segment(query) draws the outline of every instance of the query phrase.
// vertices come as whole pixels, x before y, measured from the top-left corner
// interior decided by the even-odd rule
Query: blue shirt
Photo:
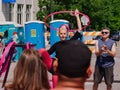
[[[101,53],[98,57],[97,55],[96,65],[103,67],[109,67],[113,66],[115,62],[114,63],[114,58],[107,53],[108,52],[105,52]],[[111,50],[113,45],[113,44],[116,42],[110,39],[106,41],[104,41],[101,39],[99,39],[98,42],[98,48],[101,49],[103,44],[107,46],[109,50]]]

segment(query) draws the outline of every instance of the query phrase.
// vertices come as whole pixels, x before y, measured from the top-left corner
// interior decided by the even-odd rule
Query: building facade
[[[29,21],[36,20],[36,15],[39,9],[38,6],[38,0],[11,0],[11,3],[10,0],[6,1],[8,0],[0,0],[0,22],[8,21],[13,22],[13,23],[22,25],[26,22]],[[13,1],[15,2],[12,2]]]

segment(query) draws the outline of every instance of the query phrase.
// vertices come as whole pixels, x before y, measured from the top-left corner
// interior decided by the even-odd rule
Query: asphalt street
[[[117,42],[117,54],[115,58],[115,63],[116,61],[114,68],[114,76],[113,89],[111,90],[120,90],[120,42]],[[14,66],[15,68],[16,63],[11,63],[10,69],[8,75],[7,79],[7,83],[10,83],[12,81]],[[85,90],[92,90],[93,80],[93,72],[91,76],[86,82],[85,85]],[[92,54],[91,63],[93,70],[94,72],[94,68],[96,57],[94,53]],[[105,87],[104,79],[101,84],[99,86],[99,90],[106,90],[106,85]],[[3,81],[5,74],[3,74],[0,78],[0,86],[2,86]],[[49,78],[51,79],[51,74],[49,74]]]

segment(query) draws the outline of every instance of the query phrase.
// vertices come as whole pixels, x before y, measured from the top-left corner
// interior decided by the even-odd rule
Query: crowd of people
[[[69,39],[71,40],[67,40],[66,38],[68,34],[69,26],[65,24],[60,26],[58,32],[60,39],[61,40],[57,42],[52,46],[51,46],[49,50],[47,50],[43,49],[38,51],[33,48],[29,49],[25,49],[22,53],[20,57],[14,70],[13,80],[10,84],[6,84],[1,90],[85,90],[85,82],[87,78],[89,78],[92,72],[90,68],[91,66],[91,56],[92,54],[88,47],[82,42],[83,35],[82,32],[82,27],[78,12],[79,12],[76,8],[74,15],[76,18],[78,29],[74,35],[74,36]],[[115,62],[114,58],[116,54],[116,46],[114,41],[110,39],[109,40],[110,30],[109,28],[104,28],[101,30],[101,34],[102,38],[97,41],[95,46],[96,62],[95,66],[94,75],[93,74],[94,79],[93,90],[98,90],[98,86],[101,82],[103,77],[104,77],[106,85],[106,90],[112,90],[112,84],[114,79],[113,76],[113,70]],[[48,71],[51,71],[52,68],[52,74],[53,74],[57,75],[56,84],[54,88],[52,86],[48,78]],[[55,58],[55,60],[52,60],[50,56],[54,51],[56,53]]]

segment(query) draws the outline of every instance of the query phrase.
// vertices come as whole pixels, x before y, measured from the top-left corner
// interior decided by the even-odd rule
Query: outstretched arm
[[[80,21],[79,12],[77,8],[75,11],[75,13],[76,19],[78,28],[78,32],[81,32],[82,30],[81,19]]]
[[[71,39],[72,39],[76,40],[80,38],[80,39],[83,43],[84,38],[83,40],[83,33],[80,32],[82,32],[82,28],[81,21],[79,16],[79,12],[78,9],[76,9],[73,15],[73,16],[77,17],[76,18],[78,29],[77,31]]]

